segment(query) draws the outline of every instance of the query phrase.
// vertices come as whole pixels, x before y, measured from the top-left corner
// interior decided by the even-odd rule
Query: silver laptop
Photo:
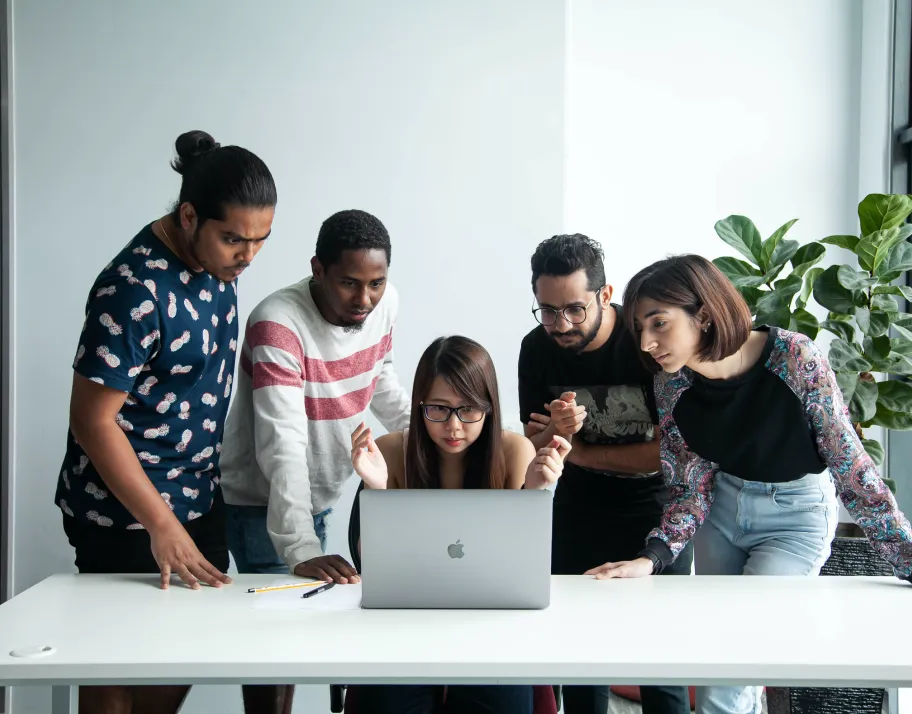
[[[364,490],[360,497],[362,588],[362,608],[543,609],[550,605],[551,535],[552,492],[545,490]]]

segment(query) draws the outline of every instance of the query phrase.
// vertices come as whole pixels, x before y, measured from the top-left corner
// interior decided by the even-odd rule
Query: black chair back
[[[348,542],[353,566],[360,575],[361,571],[361,560],[359,551],[360,529],[360,495],[364,488],[364,482],[360,481],[353,502],[349,520],[348,531]]]

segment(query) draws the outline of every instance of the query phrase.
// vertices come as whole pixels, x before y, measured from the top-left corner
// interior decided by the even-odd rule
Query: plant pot
[[[788,690],[789,714],[881,714],[885,690],[861,688],[809,688],[793,687]],[[843,536],[834,538],[831,555],[821,570],[821,576],[880,576],[893,574],[892,568],[874,552],[866,538],[862,537]],[[849,527],[842,532],[853,532]]]

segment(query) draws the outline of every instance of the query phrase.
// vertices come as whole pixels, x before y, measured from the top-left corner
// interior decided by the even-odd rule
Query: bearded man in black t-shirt
[[[620,321],[620,306],[612,303],[613,286],[606,284],[603,252],[600,244],[583,235],[557,235],[539,244],[531,260],[532,285],[537,305],[532,312],[539,324],[523,339],[519,360],[519,401],[526,434],[538,448],[547,445],[554,433],[572,439],[573,446],[555,492],[553,514],[552,573],[578,575],[601,564],[635,559],[644,546],[648,532],[658,525],[668,495],[660,469],[658,424],[651,377],[640,357],[638,343]],[[686,687],[653,686],[640,688],[644,714],[685,714],[691,711]],[[606,714],[608,703],[608,686],[564,687],[565,714]],[[691,574],[692,553],[689,546],[664,574]]]

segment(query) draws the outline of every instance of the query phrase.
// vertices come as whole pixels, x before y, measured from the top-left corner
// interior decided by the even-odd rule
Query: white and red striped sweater
[[[267,296],[253,311],[248,321],[240,362],[234,400],[226,424],[220,463],[223,494],[227,504],[267,506],[267,527],[276,550],[290,568],[323,553],[313,527],[313,515],[333,506],[352,471],[350,435],[369,408],[390,432],[407,426],[411,402],[393,370],[392,333],[398,311],[398,294],[391,283],[360,331],[352,332],[326,322],[310,294],[310,277]]]

